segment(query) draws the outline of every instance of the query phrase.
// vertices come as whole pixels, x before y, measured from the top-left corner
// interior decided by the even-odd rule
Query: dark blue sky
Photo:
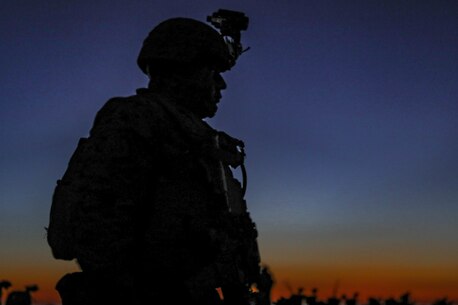
[[[249,183],[247,197],[249,207],[260,231],[260,244],[263,258],[279,271],[291,262],[298,266],[303,262],[316,265],[357,266],[359,262],[344,259],[354,249],[366,249],[358,261],[368,262],[386,260],[387,266],[443,266],[458,273],[458,119],[458,1],[192,1],[108,1],[64,0],[45,1],[5,0],[0,11],[0,90],[1,96],[0,151],[0,256],[8,258],[0,264],[12,265],[21,256],[24,263],[39,257],[38,264],[54,264],[43,238],[55,181],[61,177],[79,138],[87,135],[97,110],[111,97],[133,95],[135,89],[146,85],[147,80],[135,64],[142,41],[155,24],[169,17],[183,16],[203,20],[219,7],[244,11],[250,18],[250,26],[241,39],[251,50],[242,55],[236,67],[223,75],[228,85],[217,116],[209,122],[214,126],[244,140],[247,146]],[[400,254],[387,258],[376,255],[396,251]],[[279,278],[288,278],[287,272],[278,271]]]

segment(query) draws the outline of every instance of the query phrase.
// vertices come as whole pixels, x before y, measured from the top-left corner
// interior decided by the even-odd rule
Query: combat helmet
[[[163,64],[182,64],[203,63],[212,64],[216,68],[222,72],[232,68],[231,57],[223,36],[210,26],[202,22],[188,18],[171,18],[160,23],[151,31],[144,41],[137,60],[137,64],[144,73],[148,74],[147,68],[154,69],[155,66]]]

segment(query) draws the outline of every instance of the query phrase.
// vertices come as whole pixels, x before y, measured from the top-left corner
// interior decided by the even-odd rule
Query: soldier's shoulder
[[[91,135],[95,130],[109,128],[122,129],[126,128],[133,129],[150,129],[156,125],[164,125],[168,122],[167,114],[162,105],[163,102],[159,96],[152,94],[148,94],[137,89],[137,94],[124,97],[113,97],[108,100],[97,113],[92,130]]]
[[[114,97],[109,99],[99,111],[97,115],[105,115],[142,116],[148,115],[159,116],[163,115],[164,110],[161,104],[162,102],[160,97],[156,95],[152,94],[148,94],[138,89],[137,94],[129,96],[123,97]]]

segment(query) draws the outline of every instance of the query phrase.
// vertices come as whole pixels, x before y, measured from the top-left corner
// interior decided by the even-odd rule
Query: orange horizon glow
[[[458,264],[448,260],[440,260],[423,264],[413,263],[407,264],[407,259],[403,261],[390,261],[381,257],[373,257],[373,261],[360,258],[353,261],[346,260],[341,261],[342,255],[332,262],[329,258],[297,257],[291,257],[287,260],[275,255],[267,256],[272,251],[265,251],[266,255],[263,260],[271,262],[267,264],[272,273],[275,282],[272,291],[272,301],[276,301],[282,297],[288,297],[300,288],[304,288],[304,294],[309,296],[312,288],[318,288],[318,299],[325,301],[333,295],[333,290],[337,289],[336,297],[340,297],[344,294],[351,297],[355,292],[359,293],[358,304],[367,304],[368,297],[373,297],[382,299],[393,298],[398,299],[400,295],[410,291],[412,300],[418,304],[432,304],[432,302],[445,297],[452,301],[458,302]],[[25,286],[35,284],[39,286],[39,290],[31,294],[35,305],[61,304],[60,298],[55,288],[57,281],[67,273],[76,272],[80,270],[75,262],[56,260],[49,254],[42,257],[37,257],[34,263],[20,256],[10,257],[2,263],[0,276],[0,280],[9,280],[13,285],[2,294],[4,301],[9,292],[16,290],[23,290]]]
[[[396,290],[374,288],[366,290],[358,289],[351,289],[351,288],[344,291],[337,296],[340,297],[343,293],[350,297],[352,296],[354,292],[359,292],[358,304],[366,304],[369,297],[375,297],[383,300],[391,297],[398,299],[400,295],[406,292],[410,292],[413,302],[421,304],[431,304],[435,301],[444,297],[448,297],[449,300],[456,302],[458,299],[458,294],[453,295],[450,291],[437,294],[436,290],[428,292],[422,292],[400,288]],[[33,304],[54,304],[56,305],[62,303],[59,296],[53,285],[50,287],[45,287],[46,289],[39,288],[40,290],[32,294]],[[289,297],[292,293],[285,287],[275,287],[272,291],[272,301],[274,302],[283,297]],[[331,287],[322,287],[319,290],[318,298],[325,301],[332,296]],[[9,292],[14,290],[8,290],[3,292],[5,300]],[[311,292],[309,288],[305,293],[305,296]],[[293,287],[302,287],[299,285],[293,285]]]
[[[351,297],[355,292],[359,293],[358,304],[367,304],[368,297],[373,297],[384,300],[391,297],[397,299],[405,292],[411,293],[411,299],[418,304],[428,304],[445,297],[452,301],[458,301],[458,280],[456,270],[451,269],[447,272],[439,271],[429,273],[424,270],[400,270],[396,273],[389,267],[377,267],[365,272],[354,267],[353,273],[343,277],[342,269],[333,270],[333,268],[317,267],[282,267],[271,266],[275,282],[272,292],[272,301],[276,301],[282,297],[289,297],[292,293],[296,293],[299,288],[304,288],[304,295],[310,295],[312,288],[318,288],[318,299],[325,301],[337,290],[336,296],[340,297],[344,294]],[[66,269],[60,266],[60,268],[50,269],[48,273],[42,273],[44,269],[30,270],[29,276],[25,277],[23,272],[16,274],[2,274],[2,279],[8,279],[14,285],[4,292],[3,300],[11,292],[15,290],[21,290],[27,285],[35,284],[39,285],[39,291],[31,293],[35,304],[52,304],[56,305],[61,303],[60,298],[54,287],[57,282],[65,273],[78,271],[75,267]],[[372,272],[370,277],[366,274]]]
[[[311,265],[298,267],[299,266],[272,266],[272,270],[275,284],[272,290],[272,300],[277,300],[282,297],[287,297],[296,292],[302,287],[305,295],[310,295],[313,288],[318,288],[318,299],[325,301],[334,295],[339,298],[344,294],[351,298],[356,291],[359,295],[358,304],[366,304],[369,297],[385,300],[389,298],[399,299],[402,294],[409,292],[413,302],[424,304],[431,304],[435,301],[446,297],[450,300],[458,301],[458,267],[442,266],[416,268],[380,264],[376,266],[315,266]]]
[[[358,294],[358,304],[367,304],[369,298],[375,298],[383,301],[389,298],[399,299],[402,294],[409,292],[413,302],[417,304],[433,304],[433,302],[446,297],[451,301],[458,302],[458,293],[445,289],[432,288],[426,291],[425,290],[407,289],[407,287],[400,287],[394,289],[390,287],[364,287],[353,285],[347,285],[345,289],[339,289],[336,297],[341,298],[343,294],[351,298],[356,291]],[[292,290],[292,291],[285,285],[274,287],[272,291],[272,301],[276,301],[283,297],[288,298],[293,293],[297,293],[298,289],[306,286],[301,283],[288,282]],[[313,288],[318,288],[318,299],[324,301],[333,296],[333,284],[326,286],[311,286],[305,289],[304,295],[310,295]]]
[[[415,289],[406,289],[406,287],[400,287],[396,289],[381,287],[380,288],[374,287],[361,287],[347,285],[345,289],[339,289],[337,297],[341,297],[344,293],[350,298],[354,292],[359,292],[358,304],[367,304],[368,297],[373,297],[384,300],[391,297],[397,299],[402,294],[406,292],[411,293],[411,298],[413,302],[420,304],[430,304],[439,299],[446,297],[451,301],[458,301],[458,293],[445,289],[433,288],[427,291],[419,291]],[[55,283],[41,283],[39,291],[32,293],[33,304],[61,304],[60,296],[54,288]],[[291,292],[286,285],[276,285],[272,291],[272,301],[274,302],[283,297],[287,298],[291,296]],[[318,287],[318,299],[325,301],[332,296],[333,286],[324,286]],[[293,289],[292,293],[296,293],[298,288],[303,287],[302,283],[289,282]],[[11,287],[8,291],[4,291],[4,301],[8,294],[14,290],[22,290]],[[312,286],[305,289],[304,294],[309,296]]]

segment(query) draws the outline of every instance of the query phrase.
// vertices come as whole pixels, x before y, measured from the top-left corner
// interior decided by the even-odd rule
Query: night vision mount
[[[223,37],[228,47],[231,58],[231,66],[233,66],[238,57],[244,52],[250,49],[250,48],[243,49],[241,42],[241,31],[247,30],[249,21],[249,19],[243,12],[239,12],[230,10],[223,9],[219,9],[218,11],[207,17],[207,22],[210,22],[214,27],[218,29]]]

